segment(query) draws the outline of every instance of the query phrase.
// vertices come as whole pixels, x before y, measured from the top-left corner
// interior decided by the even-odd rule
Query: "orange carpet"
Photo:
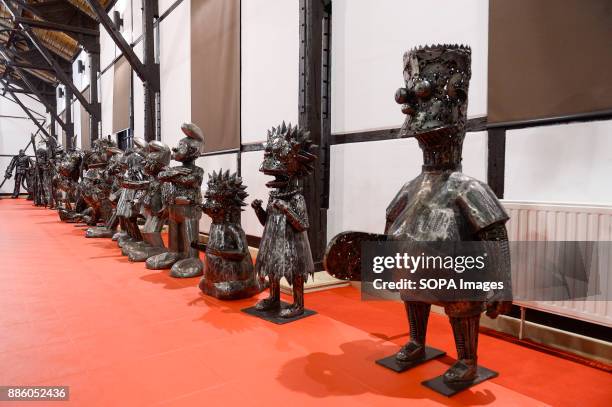
[[[384,302],[360,302],[358,291],[348,288],[310,294],[306,298],[307,306],[320,314],[280,327],[239,312],[255,301],[224,302],[200,295],[196,279],[179,280],[168,277],[167,271],[149,271],[141,264],[130,264],[112,241],[84,239],[83,228],[59,222],[56,212],[32,206],[29,201],[0,199],[0,385],[70,385],[70,402],[18,402],[16,406],[70,405],[83,406],[268,406],[272,405],[305,406],[405,406],[409,405],[608,406],[612,404],[612,375],[594,369],[481,334],[480,364],[499,371],[501,376],[448,399],[420,385],[421,381],[443,373],[454,357],[452,338],[445,317],[432,315],[429,334],[431,345],[448,351],[450,355],[399,375],[376,365],[373,360],[392,353],[406,340],[407,325],[401,304]]]

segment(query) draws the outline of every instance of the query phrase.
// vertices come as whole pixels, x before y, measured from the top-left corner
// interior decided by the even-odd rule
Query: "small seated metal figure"
[[[195,161],[200,155],[204,139],[202,131],[195,124],[187,123],[180,127],[186,137],[181,139],[177,147],[172,149],[172,159],[181,162],[181,166],[169,168],[159,173],[158,180],[164,183],[162,190],[164,202],[168,206],[169,240],[168,252],[148,258],[145,266],[150,269],[166,269],[171,267],[170,275],[179,278],[188,278],[202,275],[202,264],[199,258],[197,249],[192,247],[192,243],[197,242],[199,235],[199,221],[202,211],[200,206],[201,200],[201,186],[203,178],[203,169],[196,165]]]
[[[206,247],[206,266],[199,287],[206,294],[224,300],[248,298],[262,291],[265,287],[265,280],[256,277],[245,233],[241,226],[241,215],[242,207],[246,205],[243,201],[248,195],[240,177],[235,173],[230,175],[229,171],[223,172],[222,170],[209,176],[208,187],[202,209],[212,220],[209,232],[209,237]]]
[[[24,177],[25,177],[30,165],[30,159],[25,154],[25,150],[19,150],[18,155],[14,156],[8,166],[5,173],[5,179],[11,179],[13,170],[15,170],[14,189],[11,198],[15,199],[18,198]]]
[[[309,226],[306,204],[299,181],[313,170],[312,163],[317,157],[309,151],[313,146],[309,133],[300,128],[288,126],[284,123],[268,131],[263,161],[259,170],[265,174],[275,176],[274,180],[268,182],[266,186],[271,189],[267,208],[263,209],[261,200],[253,200],[252,206],[264,229],[255,267],[256,274],[261,278],[268,277],[270,286],[270,296],[256,304],[255,308],[260,311],[272,311],[282,318],[292,318],[304,314],[304,284],[306,279],[314,274],[314,265],[307,234]],[[280,281],[284,276],[293,289],[293,304],[286,308],[281,308],[280,291]]]
[[[126,243],[123,248],[127,252],[130,261],[139,262],[144,262],[150,257],[163,253],[167,251],[161,236],[162,229],[167,219],[167,208],[162,199],[162,183],[157,178],[158,174],[168,166],[170,162],[171,152],[169,147],[165,144],[159,141],[152,141],[148,143],[148,152],[144,161],[144,172],[148,177],[148,179],[139,181],[125,180],[123,186],[130,189],[141,190],[145,193],[142,199],[144,212],[146,221],[141,232],[144,240],[137,243]]]

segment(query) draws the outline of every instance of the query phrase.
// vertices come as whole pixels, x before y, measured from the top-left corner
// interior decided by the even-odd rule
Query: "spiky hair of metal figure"
[[[237,175],[237,173],[230,174],[229,170],[224,171],[220,170],[218,173],[214,171],[209,175],[208,188],[205,194],[206,201],[215,201],[219,204],[240,208],[246,205],[245,200],[248,195],[246,191],[246,186],[242,184],[242,178]]]
[[[282,124],[269,130],[268,131],[264,154],[264,162],[261,169],[264,172],[272,175],[285,173],[289,175],[305,176],[314,170],[313,163],[317,156],[310,151],[315,147],[311,139],[309,132],[297,126],[288,125],[283,122]]]

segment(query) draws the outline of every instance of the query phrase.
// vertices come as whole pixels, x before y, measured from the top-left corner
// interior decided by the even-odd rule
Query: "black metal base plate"
[[[376,360],[376,363],[384,367],[394,371],[400,373],[413,368],[424,363],[428,361],[445,355],[447,353],[438,349],[426,346],[425,351],[425,355],[423,358],[412,361],[402,362],[397,360],[395,354],[382,359]]]
[[[443,380],[443,376],[441,375],[432,379],[421,382],[423,385],[445,396],[450,397],[460,392],[476,385],[486,380],[494,378],[498,376],[498,372],[493,371],[481,366],[477,366],[477,377],[472,381],[464,383],[451,385],[446,384]]]
[[[266,311],[261,311],[256,309],[254,305],[251,307],[242,309],[241,311],[248,314],[265,320],[279,325],[290,323],[299,320],[316,314],[316,311],[308,309],[304,309],[303,314],[290,318],[282,318],[278,316],[278,310]],[[285,308],[291,305],[285,302],[281,302],[281,308]]]

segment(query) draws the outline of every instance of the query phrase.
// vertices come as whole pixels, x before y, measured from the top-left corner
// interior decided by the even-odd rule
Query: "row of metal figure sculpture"
[[[316,158],[308,131],[284,123],[269,130],[260,171],[275,178],[266,184],[271,190],[265,210],[261,200],[254,200],[251,205],[265,229],[254,268],[239,217],[248,193],[240,177],[227,171],[212,172],[202,202],[201,187],[204,170],[195,164],[205,142],[201,130],[191,123],[181,126],[185,136],[172,151],[163,142],[135,139],[133,147],[121,152],[112,141],[96,139],[90,152],[37,150],[33,193],[35,203],[57,207],[61,219],[68,222],[85,222],[91,227],[85,232],[88,238],[114,238],[131,261],[144,261],[149,269],[171,269],[170,274],[179,278],[203,275],[199,287],[206,294],[225,299],[247,298],[269,287],[270,295],[256,304],[256,310],[272,313],[281,318],[296,318],[304,313],[304,282],[315,270],[306,231],[310,227],[300,181],[311,173]],[[368,240],[440,241],[497,241],[507,248],[506,222],[509,218],[488,185],[462,174],[461,169],[462,145],[466,130],[467,94],[471,75],[469,46],[439,45],[414,49],[404,56],[404,86],[397,91],[396,100],[406,117],[400,136],[417,138],[424,157],[422,173],[402,187],[387,209],[384,235],[349,232],[338,235],[329,244],[324,262],[326,269],[336,277],[355,280],[360,278],[361,241]],[[491,318],[508,311],[510,303],[492,297],[482,301],[457,301],[440,303],[449,317],[455,339],[458,359],[441,378],[445,385],[465,386],[487,377],[477,365],[479,315],[485,310]],[[428,318],[432,302],[411,296],[410,292],[401,292],[410,328],[410,340],[394,357],[396,370],[402,370],[430,359],[425,343]],[[205,251],[205,264],[199,260],[198,226],[202,211],[212,219]],[[293,288],[294,304],[281,306],[280,281],[284,276]],[[508,270],[509,256],[506,250],[495,263]],[[161,235],[164,224],[168,224],[169,244],[165,247]],[[170,166],[170,159],[180,162],[179,166]]]

